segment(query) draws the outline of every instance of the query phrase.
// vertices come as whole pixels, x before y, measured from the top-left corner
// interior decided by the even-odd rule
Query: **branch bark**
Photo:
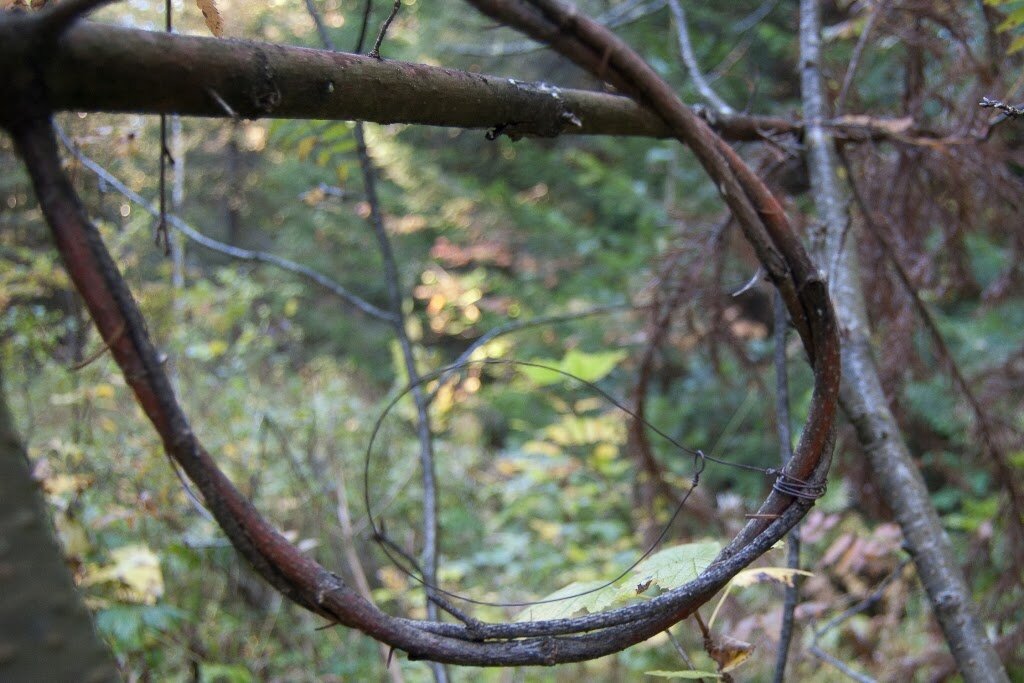
[[[671,131],[658,116],[629,98],[607,93],[558,88],[506,78],[338,52],[254,42],[136,30],[82,21],[62,35],[42,73],[51,108],[55,111],[167,114],[224,118],[229,116],[219,98],[241,117],[299,118],[366,121],[483,129],[505,126],[506,134],[527,136],[590,135],[672,137]],[[725,115],[695,108],[714,130],[731,141],[754,141],[777,135],[802,134],[801,122],[774,116]],[[885,139],[935,143],[944,140],[938,133],[914,130],[907,122],[849,117],[828,122],[838,138],[852,142]],[[20,57],[17,41],[0,41],[0,64],[17,64]],[[0,24],[16,24],[14,19],[0,12]]]

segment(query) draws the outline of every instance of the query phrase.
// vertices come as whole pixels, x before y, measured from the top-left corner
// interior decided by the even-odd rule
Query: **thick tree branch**
[[[45,67],[43,78],[52,110],[227,117],[222,101],[241,117],[299,118],[367,121],[484,129],[502,126],[511,135],[593,135],[671,137],[672,133],[658,116],[626,97],[604,93],[551,87],[505,78],[337,52],[208,37],[173,35],[80,21],[61,38]],[[847,117],[827,123],[839,139],[855,142],[890,138],[912,144],[943,144],[946,139],[934,132],[914,130],[909,121]],[[781,117],[722,115],[695,108],[726,140],[754,141],[777,135],[802,134],[802,123]],[[0,33],[11,37],[0,41],[0,64],[19,64],[20,38],[31,19],[0,15]]]

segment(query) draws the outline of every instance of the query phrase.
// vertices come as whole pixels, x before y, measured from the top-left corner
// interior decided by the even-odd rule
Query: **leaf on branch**
[[[748,659],[749,659],[754,649],[752,644],[725,635],[721,635],[710,642],[706,642],[705,647],[709,656],[718,664],[721,673],[727,673],[735,669]]]
[[[672,671],[660,670],[644,671],[644,675],[663,678],[697,680],[695,679],[706,678],[717,679],[721,678],[720,674],[711,671],[689,670]]]
[[[223,36],[223,18],[216,4],[215,0],[196,0],[196,4],[202,12],[206,24],[212,34],[217,37]]]
[[[613,586],[605,586],[606,581],[600,580],[574,582],[543,598],[543,604],[532,605],[523,609],[516,618],[516,622],[542,621],[554,619],[569,618],[581,613],[592,613],[600,611],[615,600],[617,589]]]
[[[639,564],[634,570],[635,575],[645,580],[650,579],[663,590],[669,590],[685,584],[694,579],[711,563],[721,550],[721,544],[716,541],[703,541],[705,542],[690,543],[667,548],[651,556]]]
[[[794,587],[796,576],[805,576],[810,577],[814,574],[808,571],[784,567],[762,567],[740,571],[731,581],[736,587],[746,587],[757,583],[772,582],[782,583],[790,587]]]

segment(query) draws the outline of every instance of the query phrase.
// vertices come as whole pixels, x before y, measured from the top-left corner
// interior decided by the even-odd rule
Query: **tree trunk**
[[[951,651],[966,681],[1007,681],[1005,670],[982,626],[948,538],[931,503],[925,483],[912,458],[881,385],[870,344],[870,329],[860,278],[856,239],[850,228],[845,192],[839,187],[834,141],[820,123],[827,117],[820,63],[820,0],[801,0],[801,29],[800,34],[804,117],[807,124],[805,141],[817,213],[824,226],[813,236],[815,257],[820,268],[827,272],[841,335],[842,377],[840,401],[868,458],[873,479],[885,502],[894,512]]]
[[[96,682],[120,680],[110,652],[95,632],[91,618],[77,590],[53,532],[52,524],[38,486],[31,476],[25,451],[15,432],[12,418],[4,395],[0,368],[0,597],[0,681]]]

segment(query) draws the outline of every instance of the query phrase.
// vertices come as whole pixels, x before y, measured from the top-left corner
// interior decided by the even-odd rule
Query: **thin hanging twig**
[[[781,463],[784,468],[792,457],[792,441],[790,426],[789,385],[786,352],[788,327],[789,323],[784,304],[777,292],[773,295],[774,327],[774,359],[776,378],[775,402],[776,410],[776,420]],[[778,648],[774,676],[775,683],[782,683],[785,679],[785,674],[794,628],[794,619],[799,589],[795,583],[786,586]],[[787,567],[791,569],[800,569],[800,547],[799,524],[787,534]]]

